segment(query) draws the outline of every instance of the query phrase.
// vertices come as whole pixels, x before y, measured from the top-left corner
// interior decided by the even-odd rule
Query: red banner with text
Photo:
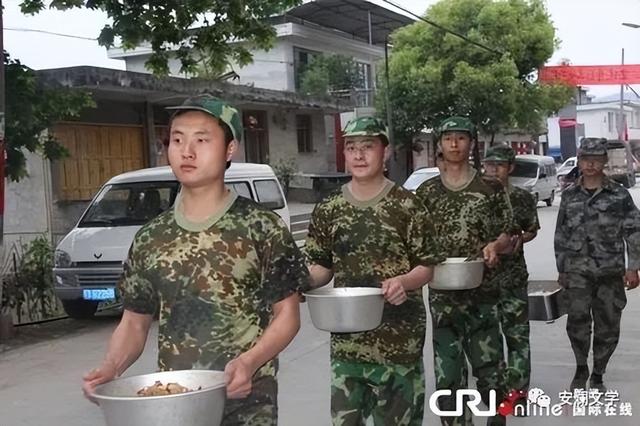
[[[572,86],[593,85],[610,85],[633,84],[640,84],[640,65],[614,65],[592,66],[581,66],[564,65],[560,66],[549,66],[542,67],[539,71],[539,80],[543,82],[564,82]]]

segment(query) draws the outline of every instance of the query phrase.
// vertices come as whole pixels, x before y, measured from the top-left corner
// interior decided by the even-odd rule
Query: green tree
[[[83,8],[103,10],[113,22],[102,29],[98,38],[100,45],[111,48],[117,41],[125,49],[132,49],[144,43],[150,43],[153,52],[146,64],[147,68],[159,75],[165,75],[169,73],[168,61],[173,55],[182,62],[181,73],[196,74],[199,66],[203,66],[207,73],[220,74],[224,72],[231,61],[242,67],[252,61],[251,48],[270,49],[275,39],[275,32],[268,18],[299,4],[301,0],[167,0],[163,1],[117,0],[22,0],[21,9],[24,14],[36,14],[46,7],[60,9]]]
[[[6,152],[7,158],[5,174],[10,180],[17,181],[27,176],[24,150],[41,154],[47,159],[55,160],[68,155],[66,149],[60,145],[53,135],[44,133],[48,129],[52,127],[56,122],[77,117],[83,109],[94,105],[91,95],[87,92],[63,88],[48,88],[43,86],[33,70],[23,65],[17,60],[11,60],[6,51],[4,58],[6,85],[6,117],[5,124]]]
[[[359,71],[356,63],[353,58],[341,55],[332,54],[330,55],[318,55],[308,67],[303,72],[301,79],[300,88],[301,92],[312,96],[321,97],[325,97],[333,93],[341,91],[349,91],[363,86],[363,77]]]
[[[427,9],[426,18],[491,48],[493,52],[479,47],[423,22],[418,22],[397,31],[392,38],[393,48],[389,63],[390,73],[389,97],[393,115],[394,133],[399,142],[409,143],[414,135],[426,128],[433,128],[446,116],[453,114],[467,115],[488,135],[510,127],[517,127],[534,133],[539,131],[547,115],[565,105],[571,99],[572,88],[566,86],[537,84],[533,77],[538,69],[550,58],[558,45],[553,24],[542,0],[442,0]],[[380,110],[385,111],[385,105],[380,101]]]

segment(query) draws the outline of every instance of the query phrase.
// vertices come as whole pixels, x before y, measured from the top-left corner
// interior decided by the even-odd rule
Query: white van
[[[537,201],[544,201],[548,207],[552,205],[555,195],[557,183],[556,174],[556,166],[553,157],[534,155],[517,155],[516,158],[514,171],[510,174],[510,181],[513,185],[524,189],[533,194]]]
[[[115,288],[123,269],[123,265],[136,232],[147,222],[172,206],[179,189],[179,184],[170,167],[166,166],[129,172],[113,177],[102,187],[83,214],[76,226],[60,241],[56,249],[53,273],[56,294],[60,299],[67,314],[74,318],[85,318],[93,316],[100,301],[113,299],[117,296]],[[225,184],[239,195],[252,199],[277,213],[289,228],[290,215],[283,191],[271,167],[265,164],[232,163],[225,175]]]
[[[403,185],[404,188],[414,193],[421,184],[434,177],[439,176],[440,172],[437,167],[421,167],[423,168],[416,169],[407,179]]]

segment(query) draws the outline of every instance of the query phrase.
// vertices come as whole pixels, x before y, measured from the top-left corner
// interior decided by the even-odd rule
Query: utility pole
[[[3,9],[2,0],[0,0],[0,85],[0,273],[4,264],[3,222],[4,210],[4,198],[5,176],[5,161],[6,157],[5,150],[5,96],[6,92],[5,87],[5,72],[4,65],[5,61],[3,41]]]
[[[624,83],[620,85],[620,117],[619,121],[618,140],[624,141],[625,124],[624,109]],[[624,67],[624,56],[625,52],[623,47],[622,49],[621,58],[621,63]]]

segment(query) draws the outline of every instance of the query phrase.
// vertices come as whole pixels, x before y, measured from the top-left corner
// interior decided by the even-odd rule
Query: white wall
[[[619,108],[612,107],[608,108],[589,110],[577,110],[577,122],[585,124],[585,137],[601,137],[609,139],[618,139],[618,125],[616,116],[619,114]],[[631,109],[626,106],[625,112],[628,128],[629,139],[640,139],[640,117],[636,114],[640,109]],[[612,131],[609,130],[609,112],[613,113]]]
[[[232,65],[233,70],[240,76],[240,80],[228,81],[236,84],[251,85],[260,88],[295,92],[294,47],[330,54],[339,54],[352,57],[359,62],[371,64],[372,82],[376,81],[376,65],[384,56],[384,49],[379,46],[371,46],[366,43],[354,40],[315,27],[289,23],[276,26],[278,37],[272,49],[268,51],[258,50],[251,51],[255,60],[244,67]],[[126,70],[136,72],[149,73],[144,64],[148,59],[150,55],[149,49],[140,49],[139,52],[124,53],[128,56],[116,56],[124,58]],[[170,75],[185,77],[180,72],[181,63],[175,59],[170,59],[169,63]]]
[[[549,147],[560,147],[560,138],[559,117],[551,117],[547,119],[548,138],[547,138]]]
[[[305,173],[319,173],[335,170],[335,158],[332,164],[325,160],[329,157],[334,157],[335,150],[331,139],[327,137],[325,126],[325,116],[321,113],[291,109],[281,110],[271,108],[266,108],[268,120],[269,142],[269,163],[274,164],[281,160],[295,159],[298,171]],[[312,133],[313,153],[298,153],[296,122],[296,114],[308,114],[312,116],[311,128]],[[283,122],[280,118],[275,124],[273,119],[274,115],[281,116],[283,113],[286,118]]]
[[[608,114],[609,110],[592,110],[588,111],[577,111],[577,121],[584,124],[585,128],[585,137],[601,137],[609,139],[617,139],[618,135],[617,128],[617,123],[615,123],[615,113],[614,116],[614,121],[612,124],[613,131],[609,132]],[[610,112],[617,112],[610,109]]]
[[[20,240],[25,243],[36,237],[50,232],[51,220],[50,214],[52,206],[49,162],[39,155],[26,152],[26,166],[29,176],[16,183],[6,180],[4,224],[4,241],[6,253],[13,244]]]
[[[284,91],[294,91],[293,70],[293,49],[290,43],[285,40],[279,40],[274,47],[274,48],[268,51],[253,51],[253,62],[241,68],[233,64],[233,69],[241,77],[237,80],[229,80],[230,83],[249,85],[253,84],[254,87],[261,88]]]

